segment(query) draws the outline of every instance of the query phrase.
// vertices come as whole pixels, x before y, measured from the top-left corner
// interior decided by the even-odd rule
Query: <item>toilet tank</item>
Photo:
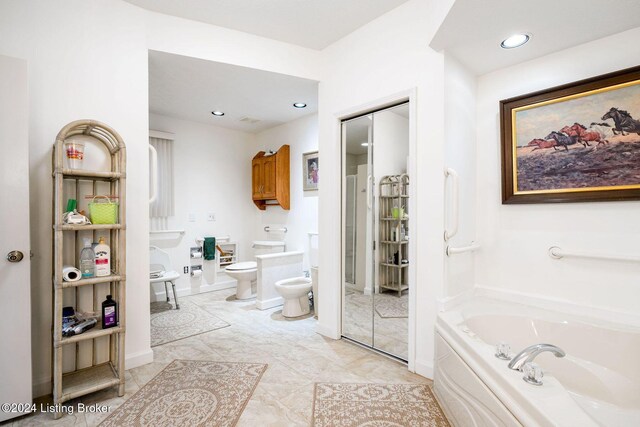
[[[276,253],[285,252],[285,241],[253,241],[252,247],[254,252],[254,256]]]

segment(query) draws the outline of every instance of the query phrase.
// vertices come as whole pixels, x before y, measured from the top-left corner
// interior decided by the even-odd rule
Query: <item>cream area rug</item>
[[[267,366],[266,364],[222,362],[179,360],[175,360],[142,388],[115,410],[116,411],[99,425],[106,427],[151,426],[156,427],[234,426],[237,422]]]
[[[403,427],[407,426],[424,427],[448,427],[449,423],[438,404],[429,386],[422,384],[364,384],[342,383],[316,383],[314,392],[313,415],[312,426],[351,427],[361,426],[374,427]]]
[[[381,318],[408,318],[408,294],[405,294],[399,297],[394,294],[375,294],[374,297],[375,305],[375,309]]]
[[[180,301],[180,309],[176,310],[171,304],[164,302],[157,302],[151,303],[151,345],[152,347],[222,328],[230,326],[227,322],[209,313],[195,304],[187,300]]]

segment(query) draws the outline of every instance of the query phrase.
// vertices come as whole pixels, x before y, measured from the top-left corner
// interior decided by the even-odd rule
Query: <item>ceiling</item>
[[[318,108],[318,82],[291,76],[160,52],[149,51],[149,108],[151,113],[159,114],[242,131],[256,133],[316,112]],[[307,104],[307,108],[299,109],[292,106],[293,102],[303,102]],[[224,111],[225,115],[221,117],[211,115],[212,110]]]
[[[403,3],[408,0],[179,0],[124,0],[152,11],[220,26],[317,50],[321,50],[362,26]]]
[[[640,26],[640,0],[488,0],[456,0],[445,20],[429,45],[436,50],[446,50],[478,76],[505,67]],[[508,50],[500,48],[499,43],[511,34],[525,32],[531,35],[531,40],[522,47]],[[598,60],[602,53],[594,52],[592,57],[584,60]]]

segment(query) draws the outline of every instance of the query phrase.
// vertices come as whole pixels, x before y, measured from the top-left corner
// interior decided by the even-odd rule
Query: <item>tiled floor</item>
[[[232,326],[155,347],[153,363],[127,371],[126,395],[120,398],[114,389],[98,392],[75,402],[108,404],[112,411],[175,359],[260,362],[269,365],[239,421],[238,426],[308,426],[311,421],[314,382],[428,383],[429,380],[409,372],[404,365],[341,340],[335,341],[315,333],[315,319],[311,317],[293,321],[282,317],[280,308],[263,311],[257,310],[253,301],[244,302],[235,300],[232,289],[187,297],[194,303],[231,324]],[[107,414],[79,414],[75,413],[54,421],[51,414],[36,414],[22,418],[7,425],[16,426],[49,425],[73,426],[96,426]]]

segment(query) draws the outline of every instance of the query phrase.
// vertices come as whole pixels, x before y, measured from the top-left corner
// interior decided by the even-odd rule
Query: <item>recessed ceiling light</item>
[[[368,142],[364,142],[360,144],[362,145],[360,146],[367,147],[368,147],[369,143]]]
[[[304,108],[308,105],[306,104],[307,103],[297,102],[292,105],[296,108]]]
[[[523,45],[529,41],[530,36],[526,34],[514,34],[509,37],[501,42],[500,46],[505,49],[509,49],[518,47]]]
[[[224,116],[225,114],[225,113],[221,111],[216,110],[211,113],[215,116]]]

